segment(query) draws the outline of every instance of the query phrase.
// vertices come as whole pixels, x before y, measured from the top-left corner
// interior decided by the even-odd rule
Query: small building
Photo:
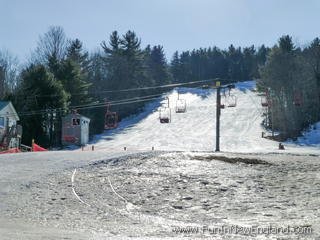
[[[18,115],[13,105],[10,101],[0,101],[0,150],[4,150],[12,148],[19,148],[20,146],[20,140],[22,136],[22,127],[16,123],[20,120]]]
[[[62,118],[62,145],[66,146],[71,145],[77,145],[81,146],[86,145],[89,141],[89,129],[90,119],[84,116],[77,113],[71,113]]]

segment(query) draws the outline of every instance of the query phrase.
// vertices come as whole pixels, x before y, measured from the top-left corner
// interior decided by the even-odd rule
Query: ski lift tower
[[[216,147],[215,151],[218,152],[220,151],[220,125],[221,107],[222,109],[221,100],[221,90],[224,89],[228,88],[230,90],[236,87],[234,84],[222,85],[221,85],[220,81],[216,81],[216,85],[215,87],[217,90],[216,108]]]

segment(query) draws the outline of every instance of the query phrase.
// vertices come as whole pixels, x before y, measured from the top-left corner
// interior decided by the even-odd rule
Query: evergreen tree
[[[81,70],[81,63],[75,61],[70,58],[65,59],[60,65],[58,70],[55,75],[57,79],[59,79],[63,85],[65,91],[70,94],[69,105],[72,106],[76,106],[88,103],[92,100],[91,99],[88,94],[89,92],[89,88],[91,84],[86,81],[88,77],[87,73]]]
[[[127,61],[123,53],[123,49],[121,45],[121,40],[116,30],[110,36],[109,45],[104,40],[101,45],[103,49],[105,54],[104,59],[108,70],[108,74],[106,82],[104,89],[114,90],[122,88],[126,88],[128,86],[128,82],[127,82],[129,78],[127,68]]]
[[[181,82],[185,82],[192,81],[192,77],[191,64],[190,52],[188,51],[184,52],[183,51],[180,55],[180,60],[181,74],[182,72],[180,79]]]
[[[78,39],[76,39],[72,41],[71,42],[67,49],[67,58],[71,60],[76,63],[79,63],[81,67],[81,71],[86,72],[88,71],[89,65],[90,63],[89,56],[88,52],[83,50],[83,46],[82,42]]]
[[[64,91],[62,83],[54,78],[53,74],[48,71],[44,65],[32,65],[23,70],[21,75],[22,83],[18,93],[18,99],[16,103],[17,110],[21,112],[32,113],[29,115],[21,115],[21,121],[23,126],[24,132],[22,141],[29,146],[32,139],[36,139],[41,144],[45,146],[54,145],[54,140],[57,138],[54,135],[54,130],[55,122],[58,121],[57,116],[57,111],[50,109],[59,109],[61,110],[66,109],[67,105],[68,94]],[[32,114],[33,111],[42,111],[38,114]]]
[[[229,81],[239,81],[244,80],[243,77],[243,73],[242,64],[243,59],[242,52],[240,47],[236,49],[232,44],[228,47],[227,58],[229,67],[228,74]]]
[[[167,84],[171,82],[171,75],[169,71],[165,57],[164,51],[162,46],[158,45],[153,47],[150,53],[150,58],[149,67],[151,71],[151,76],[154,81],[155,85],[162,85]]]
[[[280,131],[286,137],[294,137],[298,135],[302,129],[311,123],[316,121],[320,118],[316,107],[319,105],[319,98],[317,97],[316,86],[316,81],[311,69],[312,69],[305,59],[300,49],[296,49],[290,36],[287,35],[280,38],[277,46],[272,49],[264,67],[261,70],[262,80],[262,84],[264,87],[269,89],[272,105],[270,119],[274,128],[275,129]]]
[[[312,69],[314,76],[316,82],[319,99],[320,102],[320,39],[316,37],[307,49],[305,49],[305,54],[306,58]],[[320,111],[320,107],[319,105],[319,110],[317,111]]]
[[[93,99],[89,97],[89,87],[92,85],[89,82],[89,64],[88,53],[83,50],[82,43],[79,39],[74,39],[70,44],[67,49],[66,59],[62,60],[54,72],[56,78],[61,81],[63,85],[66,92],[70,94],[70,105],[74,106],[88,103]]]
[[[229,67],[227,59],[226,60],[227,54],[222,51],[218,48],[216,47],[211,48],[208,51],[208,70],[209,74],[208,78],[219,78],[224,79],[228,78],[228,69]]]
[[[173,81],[176,83],[180,81],[181,75],[181,65],[179,56],[179,52],[177,50],[175,53],[174,51],[173,57],[170,64],[170,70],[172,74],[173,78]]]
[[[243,63],[242,72],[243,70],[242,76],[242,80],[251,80],[255,77],[257,76],[257,63],[255,59],[255,47],[252,45],[251,47],[247,47],[243,48]]]

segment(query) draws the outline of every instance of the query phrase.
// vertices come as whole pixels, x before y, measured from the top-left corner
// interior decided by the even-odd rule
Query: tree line
[[[186,82],[194,80],[198,80],[220,78],[226,82],[246,81],[260,78],[259,66],[264,65],[265,61],[270,49],[263,45],[257,49],[256,49],[254,45],[245,48],[237,47],[231,44],[227,50],[222,50],[217,47],[195,49],[191,51],[185,51],[180,54],[177,52],[174,53],[170,66],[174,82]]]
[[[60,146],[61,140],[61,117],[71,111],[78,106],[94,103],[99,103],[159,94],[169,89],[157,89],[121,92],[117,90],[157,86],[172,83],[180,83],[208,79],[220,78],[226,82],[244,81],[261,78],[265,79],[265,71],[261,70],[273,50],[263,45],[258,48],[254,46],[242,48],[231,45],[225,50],[215,47],[195,49],[191,51],[175,52],[171,60],[167,62],[163,46],[159,45],[142,47],[140,38],[131,30],[122,35],[115,31],[111,33],[108,39],[102,40],[98,50],[90,53],[85,49],[80,39],[68,39],[62,27],[53,26],[44,34],[39,37],[38,43],[27,62],[22,65],[17,64],[17,59],[13,57],[6,51],[0,51],[0,99],[5,100],[11,100],[19,113],[24,131],[22,142],[29,145],[33,138],[44,146]],[[104,124],[105,107],[80,110],[78,111],[91,119],[90,130],[91,134],[97,134],[102,132]],[[144,103],[126,104],[112,107],[112,111],[117,111],[120,119],[139,112],[143,107]],[[267,85],[265,80],[262,85]]]
[[[294,138],[298,136],[302,130],[308,128],[311,124],[320,120],[320,42],[319,38],[315,38],[309,45],[303,48],[295,46],[291,38],[288,34],[279,39],[278,43],[272,48],[268,56],[265,64],[260,68],[261,78],[258,82],[259,89],[266,94],[265,99],[268,103],[269,108],[267,117],[268,121],[267,127],[276,131],[279,131],[282,139],[290,138]]]

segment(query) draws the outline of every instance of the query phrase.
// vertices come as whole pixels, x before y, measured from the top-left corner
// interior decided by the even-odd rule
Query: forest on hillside
[[[281,139],[294,138],[300,135],[301,131],[311,126],[311,124],[320,120],[320,42],[319,38],[315,38],[308,46],[304,48],[296,47],[290,36],[287,35],[280,38],[277,44],[273,47],[269,53],[265,64],[260,67],[261,78],[258,82],[259,89],[264,93],[268,107],[267,122],[267,127],[280,132]]]
[[[121,34],[116,31],[112,32],[106,39],[102,39],[98,50],[94,52],[88,52],[80,39],[69,39],[64,32],[63,28],[58,26],[49,27],[47,32],[40,36],[36,47],[27,61],[21,63],[7,50],[0,50],[0,100],[11,100],[19,113],[24,131],[22,142],[29,146],[32,138],[43,146],[57,147],[61,145],[61,117],[75,109],[91,119],[90,130],[91,134],[96,134],[103,131],[104,125],[105,106],[93,108],[84,107],[94,104],[131,99],[148,96],[158,96],[170,89],[166,88],[143,89],[132,91],[122,91],[126,89],[133,89],[163,85],[173,83],[184,83],[219,78],[226,83],[259,79],[259,89],[266,94],[272,110],[272,117],[267,127],[279,130],[290,136],[296,136],[300,131],[311,123],[319,120],[320,72],[319,66],[320,58],[320,46],[319,39],[315,39],[310,46],[303,49],[295,47],[290,37],[286,36],[280,38],[279,43],[271,49],[263,45],[258,47],[252,46],[242,48],[231,45],[226,49],[220,49],[216,46],[181,52],[175,52],[170,60],[166,59],[164,47],[160,45],[142,47],[140,38],[132,31]],[[124,104],[110,107],[119,113],[120,119],[139,112],[145,104],[140,102],[133,104]],[[300,96],[304,101],[299,107],[293,104],[295,96]]]

